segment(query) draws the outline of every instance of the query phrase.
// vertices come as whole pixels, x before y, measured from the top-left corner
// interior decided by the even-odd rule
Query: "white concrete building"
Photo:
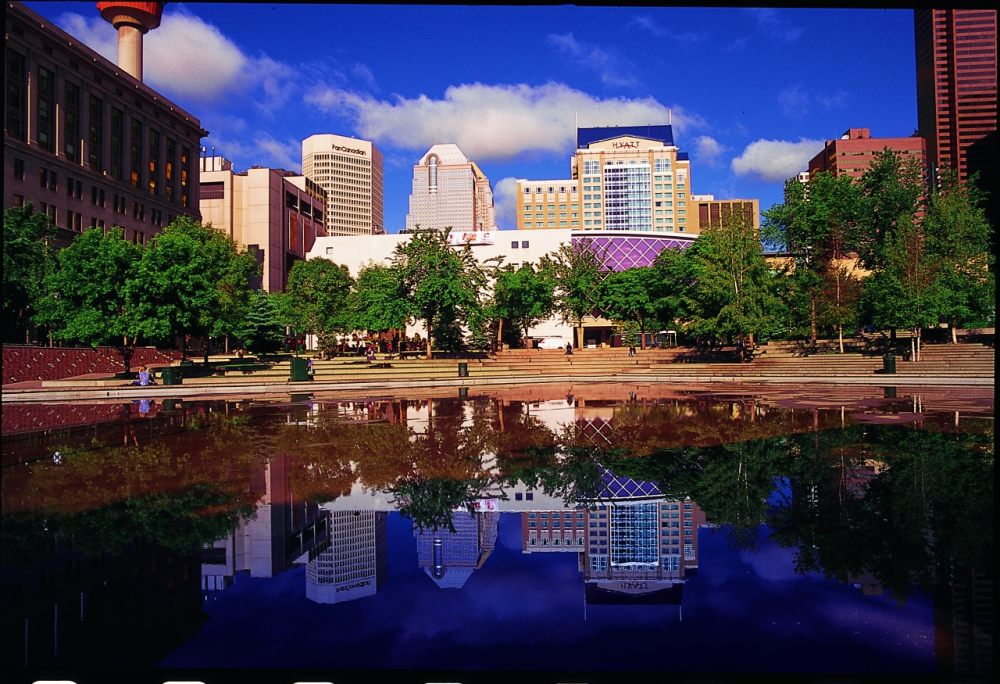
[[[503,263],[518,266],[525,263],[538,263],[544,255],[558,251],[562,245],[571,243],[572,233],[568,228],[530,231],[481,231],[453,232],[449,235],[456,248],[468,243],[475,258],[481,263],[496,257],[503,257]],[[390,265],[396,246],[411,240],[412,234],[394,234],[358,236],[336,236],[318,237],[305,258],[324,258],[348,267],[350,274],[356,278],[363,267],[373,264]],[[529,330],[531,338],[562,338],[567,342],[572,340],[572,327],[554,316]],[[426,338],[427,333],[422,323],[418,322],[406,328],[407,337],[417,333]]]
[[[384,233],[383,170],[383,158],[381,152],[369,141],[333,134],[316,134],[302,141],[302,174],[327,192],[326,226],[328,235],[359,235]]]

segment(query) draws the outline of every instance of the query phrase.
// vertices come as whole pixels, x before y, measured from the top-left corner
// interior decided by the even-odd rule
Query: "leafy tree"
[[[603,259],[590,241],[581,241],[576,243],[565,244],[555,252],[544,256],[541,261],[541,268],[552,276],[555,283],[555,309],[567,323],[574,325],[577,332],[577,347],[583,347],[583,318],[594,313],[598,308],[597,291],[603,276]]]
[[[536,269],[531,263],[526,263],[516,268],[511,265],[499,271],[494,286],[494,311],[499,321],[498,344],[502,337],[502,323],[506,319],[527,338],[529,329],[550,316],[555,305],[554,294],[554,283],[550,273],[543,269]]]
[[[93,345],[115,345],[122,355],[125,371],[129,371],[132,354],[142,328],[137,299],[128,291],[143,256],[143,248],[125,240],[123,229],[115,227],[105,234],[102,230],[92,228],[79,235],[56,255],[57,268],[45,278],[46,293],[38,302],[37,322],[49,327],[55,340]]]
[[[351,300],[353,328],[372,331],[384,331],[392,328],[403,330],[410,315],[399,271],[391,266],[373,264],[360,269]]]
[[[995,319],[995,256],[991,250],[993,231],[982,208],[982,196],[973,177],[964,186],[960,184],[954,171],[941,174],[941,184],[931,192],[923,227],[928,252],[937,265],[936,281],[941,297],[941,314],[949,323],[953,343],[957,342],[957,328],[961,325],[975,325],[992,326]]]
[[[601,283],[598,292],[598,300],[604,315],[613,320],[621,322],[633,322],[638,324],[641,348],[645,348],[645,334],[651,321],[655,318],[657,311],[656,301],[657,271],[652,267],[635,267],[626,270],[609,273]]]
[[[399,272],[406,301],[410,304],[410,313],[424,322],[427,331],[426,358],[431,359],[435,336],[444,336],[454,345],[461,342],[459,326],[481,307],[479,295],[488,286],[488,268],[481,267],[474,258],[469,244],[457,249],[448,244],[449,229],[445,231],[429,230],[418,230],[410,240],[397,246],[393,258],[393,265]],[[448,344],[448,340],[438,340]]]
[[[911,328],[911,359],[920,360],[920,332],[923,327],[936,325],[944,308],[942,285],[935,280],[936,266],[926,249],[927,245],[918,227],[907,217],[896,224],[893,234],[888,237],[883,247],[884,266],[864,281],[862,296],[862,304],[867,314],[878,328]]]
[[[785,188],[785,202],[774,206],[764,213],[764,234],[767,240],[796,255],[796,282],[799,291],[807,295],[810,309],[810,336],[812,343],[816,343],[818,328],[824,318],[837,327],[840,352],[843,353],[843,329],[845,324],[853,322],[858,294],[857,280],[848,256],[857,250],[859,242],[857,225],[861,202],[858,190],[850,176],[835,176],[827,171],[812,175],[805,185],[794,179],[787,182]]]
[[[688,298],[689,284],[693,282],[692,261],[686,257],[683,250],[667,248],[659,253],[651,266],[655,274],[651,277],[654,286],[651,292],[654,318],[665,325],[683,327],[682,323],[688,319],[692,306]]]
[[[296,329],[317,335],[321,349],[326,350],[335,344],[335,333],[346,332],[353,328],[350,295],[354,282],[345,266],[335,264],[325,258],[296,262],[289,274],[286,291]]]
[[[150,242],[144,252],[135,277],[128,284],[129,297],[138,303],[138,331],[147,338],[162,340],[185,334],[184,354],[187,352],[186,334],[199,335],[209,338],[234,333],[245,315],[250,295],[249,280],[258,267],[254,256],[245,251],[241,253],[231,238],[186,216],[179,216]]]
[[[264,353],[277,351],[281,346],[284,336],[284,326],[281,321],[278,310],[272,296],[263,291],[254,291],[251,296],[246,318],[242,323],[238,331],[238,335],[246,348],[255,353]]]
[[[20,207],[13,207],[5,210],[3,216],[3,317],[4,339],[8,341],[27,340],[32,317],[36,311],[36,302],[44,293],[44,279],[54,266],[53,251],[50,244],[56,232],[44,213],[34,213],[31,204]]]
[[[920,201],[927,191],[920,163],[916,158],[903,158],[891,150],[887,149],[876,154],[868,168],[857,181],[862,203],[861,210],[857,217],[859,227],[857,249],[862,266],[872,272],[881,270],[886,262],[885,249],[901,222],[907,225],[912,223],[920,207]]]
[[[758,235],[744,215],[734,213],[718,227],[708,228],[683,255],[690,260],[692,281],[686,286],[690,320],[687,324],[688,331],[695,336],[715,341],[747,338],[752,345],[755,334],[769,334],[776,330],[778,319],[775,313],[781,307],[774,293],[776,284],[766,264]]]

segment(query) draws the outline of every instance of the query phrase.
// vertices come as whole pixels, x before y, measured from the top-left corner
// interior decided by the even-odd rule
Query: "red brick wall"
[[[52,380],[93,373],[114,373],[125,370],[120,355],[113,347],[99,347],[95,349],[88,347],[39,347],[23,345],[3,345],[2,356],[2,384],[35,380]],[[140,347],[135,350],[131,364],[133,369],[143,364],[150,365],[168,364],[181,358],[180,350],[160,350],[150,347]]]

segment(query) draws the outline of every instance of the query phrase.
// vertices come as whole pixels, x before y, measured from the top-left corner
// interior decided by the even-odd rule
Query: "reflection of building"
[[[440,588],[461,588],[475,570],[482,566],[494,548],[498,532],[499,512],[476,512],[471,514],[464,510],[454,511],[452,520],[455,530],[413,530],[417,543],[418,563]]]
[[[262,493],[255,516],[248,520],[241,520],[232,534],[202,549],[202,588],[206,591],[226,589],[232,582],[237,572],[248,572],[251,577],[271,577],[285,570],[326,540],[329,534],[328,513],[313,503],[292,500],[291,489],[289,485],[288,457],[279,455],[273,457],[255,479],[254,488]]]
[[[239,173],[233,171],[231,162],[221,157],[203,157],[200,161],[200,196],[199,203],[203,221],[233,239],[241,248],[245,248],[255,255],[262,272],[256,286],[269,292],[279,292],[284,290],[289,272],[296,261],[304,259],[317,237],[325,234],[323,214],[326,208],[326,194],[321,188],[307,178],[282,170],[256,167]]]
[[[698,569],[698,527],[705,522],[704,514],[696,504],[690,501],[665,500],[656,484],[618,476],[605,469],[602,477],[603,491],[590,508],[582,562],[588,601],[605,602],[611,598],[608,593],[616,595],[616,600],[680,603],[680,585]]]
[[[377,147],[369,141],[332,134],[316,134],[302,141],[302,174],[326,191],[326,235],[361,235],[385,233],[383,201],[383,157]]]
[[[529,511],[521,513],[522,527],[522,548],[525,553],[558,551],[556,552],[570,551],[578,553],[583,551],[588,510],[583,507],[574,509]]]
[[[349,511],[335,511],[330,514],[330,544],[311,560],[306,567],[306,597],[318,603],[336,603],[374,595],[381,588],[387,573],[387,546],[386,533],[387,513],[368,510],[353,510]]]
[[[136,66],[118,67],[18,2],[6,3],[5,61],[4,207],[20,206],[29,203],[58,227],[57,243],[66,244],[86,228],[122,226],[127,240],[143,245],[179,214],[199,218],[196,159],[201,137],[207,135],[196,118],[126,72]],[[119,56],[134,61],[136,49]]]
[[[441,230],[451,227],[456,234],[471,231],[493,231],[497,229],[492,190],[488,179],[477,165],[465,157],[456,144],[438,144],[431,147],[413,168],[413,178],[405,229],[410,232],[417,228]]]
[[[935,649],[939,672],[966,675],[986,676],[993,673],[993,637],[995,608],[994,597],[994,577],[991,570],[980,567],[952,567],[950,571],[950,576],[936,584],[933,592],[935,632]]]

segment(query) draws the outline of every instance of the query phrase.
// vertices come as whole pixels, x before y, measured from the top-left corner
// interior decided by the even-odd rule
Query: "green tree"
[[[645,334],[651,321],[655,318],[658,308],[656,303],[657,279],[657,270],[652,267],[635,267],[621,271],[609,273],[600,284],[598,291],[598,300],[604,315],[614,321],[636,323],[639,327],[641,348],[645,348]]]
[[[690,262],[692,280],[687,286],[686,304],[689,308],[688,332],[697,337],[718,341],[747,339],[752,346],[755,334],[772,334],[777,327],[780,304],[775,295],[776,284],[765,261],[758,234],[745,216],[734,213],[718,227],[707,228],[684,255]]]
[[[335,334],[353,329],[350,296],[354,283],[346,266],[336,264],[326,259],[314,259],[305,261],[297,261],[289,273],[286,302],[290,302],[294,325],[297,330],[317,335],[320,349],[325,351],[335,344]]]
[[[883,269],[886,261],[885,248],[892,242],[891,238],[902,223],[908,226],[912,224],[920,207],[921,198],[926,194],[926,186],[919,159],[908,157],[904,158],[887,148],[876,154],[868,168],[857,181],[862,206],[858,216],[858,232],[857,249],[862,266],[873,272]]]
[[[693,280],[692,261],[685,257],[685,250],[668,248],[659,253],[651,266],[654,271],[652,291],[654,318],[667,326],[682,328],[688,319],[691,306],[688,296],[689,285]]]
[[[155,236],[144,251],[135,277],[130,280],[127,288],[131,299],[138,303],[138,331],[148,339],[167,340],[179,335],[186,336],[183,351],[187,353],[186,334],[198,335],[210,338],[234,333],[246,314],[250,293],[249,280],[258,267],[254,256],[245,251],[240,252],[231,238],[186,216],[180,216]],[[208,347],[206,343],[205,352],[207,359]]]
[[[371,331],[383,331],[391,329],[403,330],[410,316],[399,270],[389,266],[372,264],[361,269],[356,281],[351,301],[353,328]]]
[[[31,204],[20,207],[13,207],[5,210],[3,216],[3,317],[4,337],[6,341],[28,341],[32,318],[36,311],[36,301],[44,294],[44,279],[54,266],[54,256],[50,244],[54,236],[55,230],[44,213],[34,213]]]
[[[811,342],[815,345],[820,324],[826,322],[836,326],[840,353],[844,352],[843,327],[854,320],[858,293],[857,278],[853,272],[853,260],[847,259],[859,246],[858,216],[862,203],[858,190],[850,176],[835,176],[829,172],[821,172],[811,176],[807,185],[793,179],[785,185],[785,201],[764,212],[763,234],[767,240],[796,255],[796,272],[801,271],[796,280],[798,291],[806,294],[809,300]]]
[[[437,337],[445,336],[453,346],[462,340],[455,340],[457,328],[481,307],[480,293],[486,290],[489,281],[488,268],[481,267],[474,258],[468,244],[456,249],[448,244],[450,229],[443,231],[418,229],[408,241],[397,246],[393,256],[393,265],[399,272],[406,300],[409,304],[411,314],[424,322],[427,331],[426,358],[432,358],[432,349]]]
[[[142,328],[137,300],[128,290],[143,256],[143,248],[125,240],[123,229],[115,227],[107,233],[92,227],[79,235],[56,255],[57,267],[45,279],[45,295],[39,300],[36,321],[50,328],[54,340],[92,345],[115,345],[121,353],[126,372],[130,370],[131,356]]]
[[[247,314],[237,333],[244,346],[254,353],[265,353],[277,351],[281,346],[285,332],[273,296],[263,291],[255,291],[251,295]]]
[[[936,281],[936,263],[927,252],[927,245],[917,225],[907,217],[903,217],[894,227],[894,232],[886,240],[882,250],[883,267],[864,281],[862,295],[862,307],[877,328],[907,328],[911,330],[911,359],[919,360],[921,343],[920,334],[923,327],[936,325],[944,308],[942,284]]]
[[[599,307],[597,296],[598,288],[603,277],[603,261],[595,246],[588,240],[563,245],[556,252],[544,255],[541,261],[541,268],[551,275],[555,283],[555,311],[559,313],[565,322],[574,326],[576,330],[576,347],[583,347],[583,318],[596,312]]]
[[[949,323],[953,343],[957,342],[957,328],[961,325],[993,326],[995,319],[995,256],[992,251],[993,229],[986,219],[982,204],[982,196],[976,184],[976,178],[970,178],[964,186],[960,184],[954,172],[943,172],[939,186],[932,191],[923,225],[928,254],[937,262],[936,282],[941,298],[941,314]]]
[[[499,322],[497,337],[497,344],[501,343],[503,328],[503,321],[507,320],[527,338],[529,329],[550,316],[555,306],[554,291],[554,283],[549,272],[543,269],[536,269],[531,263],[525,263],[518,267],[510,265],[499,271],[494,284],[494,312]]]

